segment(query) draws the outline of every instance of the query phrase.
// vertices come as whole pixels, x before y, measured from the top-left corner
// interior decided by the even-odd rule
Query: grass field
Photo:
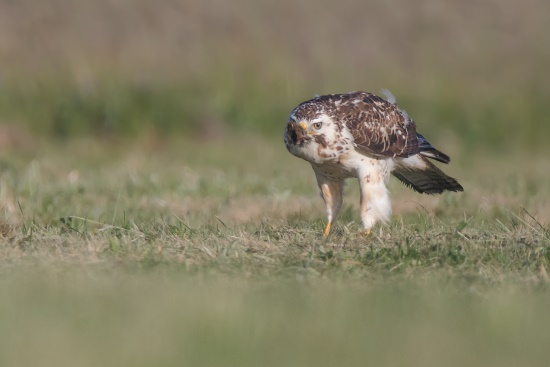
[[[532,161],[533,167],[519,164],[513,173],[480,161],[464,161],[458,151],[448,171],[463,180],[465,193],[434,197],[417,195],[392,181],[391,187],[395,213],[391,224],[369,238],[358,235],[358,185],[353,181],[347,186],[345,210],[329,240],[321,239],[325,211],[308,164],[289,155],[280,141],[247,136],[214,141],[151,139],[135,143],[82,140],[69,143],[36,143],[35,148],[2,159],[0,203],[3,211],[0,276],[0,361],[2,365],[230,365],[241,366],[274,365],[461,365],[481,364],[491,366],[544,365],[548,357],[547,349],[550,296],[547,270],[550,259],[550,232],[547,223],[549,213],[545,201],[550,187],[537,183],[547,181],[548,163]]]
[[[348,366],[547,366],[550,335],[550,219],[549,78],[550,6],[545,0],[466,2],[433,0],[347,1],[216,1],[22,0],[0,3],[0,366]],[[424,197],[391,180],[390,185],[394,214],[388,226],[376,227],[369,238],[359,235],[359,185],[349,179],[342,213],[327,241],[323,239],[324,209],[310,166],[285,151],[281,136],[289,111],[298,103],[317,94],[360,90],[375,91],[388,87],[430,141],[453,158],[446,171],[462,183],[465,192]]]

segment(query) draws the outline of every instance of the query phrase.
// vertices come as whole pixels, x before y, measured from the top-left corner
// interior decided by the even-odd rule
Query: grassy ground
[[[2,365],[233,365],[237,366],[280,365],[453,365],[481,364],[491,366],[544,365],[548,355],[546,348],[549,296],[547,267],[550,261],[550,233],[547,223],[549,213],[544,203],[549,187],[538,184],[547,178],[547,163],[533,161],[516,165],[514,172],[457,151],[448,171],[462,180],[466,193],[433,197],[417,195],[392,181],[391,187],[395,213],[391,223],[368,238],[358,235],[358,187],[353,181],[347,186],[345,208],[332,236],[326,241],[321,238],[325,211],[308,164],[289,155],[281,142],[250,136],[214,141],[144,138],[138,143],[84,140],[54,145],[34,140],[34,148],[10,153],[2,158],[0,205],[2,209],[0,304],[0,361]]]

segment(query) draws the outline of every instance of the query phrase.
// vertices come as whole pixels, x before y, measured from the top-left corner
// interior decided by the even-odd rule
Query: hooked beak
[[[286,132],[288,140],[292,142],[294,145],[299,144],[301,145],[307,137],[307,124],[303,121],[297,124],[293,121],[288,122]]]

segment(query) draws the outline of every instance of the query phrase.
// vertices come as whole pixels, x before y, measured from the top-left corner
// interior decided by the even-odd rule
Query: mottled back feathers
[[[345,125],[353,136],[356,149],[375,156],[398,157],[406,157],[419,153],[419,142],[417,136],[415,123],[403,112],[396,105],[368,92],[353,92],[346,94],[336,94],[320,96],[299,105],[291,114],[297,121],[301,119],[311,120],[321,113],[325,113],[335,118],[340,126]]]

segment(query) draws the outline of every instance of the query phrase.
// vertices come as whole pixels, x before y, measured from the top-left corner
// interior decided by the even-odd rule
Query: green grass
[[[488,366],[545,365],[548,355],[546,347],[549,299],[547,268],[550,261],[549,211],[543,203],[549,188],[541,184],[549,172],[522,165],[514,172],[503,170],[501,165],[469,161],[469,154],[454,154],[455,161],[446,169],[464,182],[466,193],[431,197],[418,195],[394,182],[390,183],[395,214],[389,226],[377,228],[369,239],[359,235],[358,190],[354,181],[347,186],[344,211],[328,241],[322,239],[324,209],[308,164],[289,155],[281,142],[250,136],[214,141],[148,138],[136,144],[119,141],[100,143],[85,139],[68,143],[43,143],[2,157],[0,204],[3,214],[0,242],[0,364],[5,365],[236,365],[403,365],[424,366],[484,364]],[[545,167],[543,162],[531,161],[533,165]],[[507,164],[522,159],[508,157]]]
[[[356,234],[359,229],[358,186],[350,179],[345,191],[344,207],[331,238],[323,242],[324,205],[318,195],[315,179],[307,163],[288,154],[282,143],[249,135],[216,141],[150,138],[135,144],[119,141],[100,143],[85,139],[67,143],[36,143],[34,148],[1,159],[0,192],[3,261],[14,262],[30,259],[65,263],[65,259],[102,261],[188,263],[198,267],[221,263],[250,268],[246,272],[276,271],[284,265],[312,267],[317,273],[327,274],[390,269],[394,272],[419,271],[449,267],[454,271],[472,273],[488,272],[489,279],[500,272],[516,273],[522,277],[536,276],[547,265],[550,212],[544,202],[550,189],[541,183],[547,179],[547,162],[534,160],[522,165],[523,158],[510,156],[498,164],[494,159],[470,161],[470,153],[453,154],[454,162],[445,169],[463,183],[466,192],[432,196],[415,194],[394,180],[390,182],[394,215],[388,226],[380,227],[368,239]],[[512,173],[505,168],[510,165],[517,168]]]

